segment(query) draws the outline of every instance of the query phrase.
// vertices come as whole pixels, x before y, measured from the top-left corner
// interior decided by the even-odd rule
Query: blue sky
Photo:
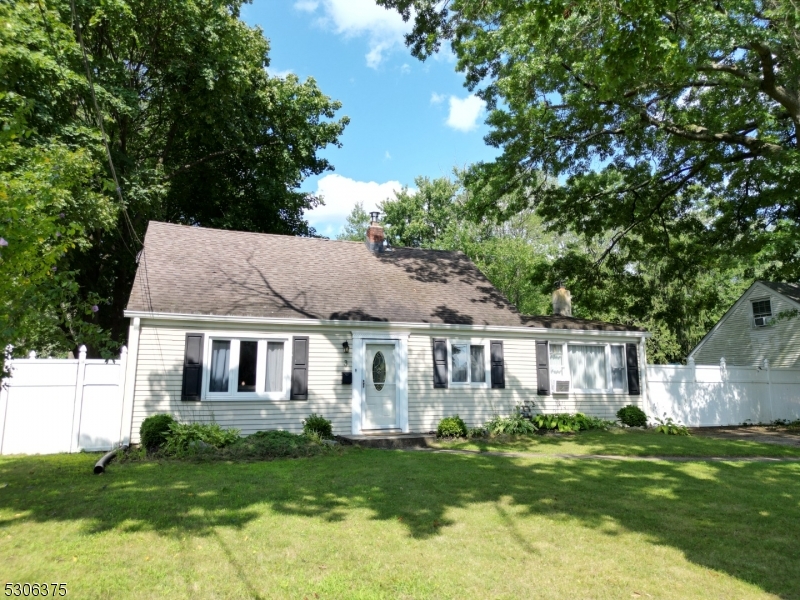
[[[404,185],[412,187],[415,176],[437,177],[450,174],[453,167],[493,158],[497,151],[485,145],[483,138],[487,131],[482,103],[463,86],[464,76],[455,71],[455,59],[449,49],[423,63],[412,57],[402,41],[408,27],[397,14],[378,7],[373,0],[255,0],[243,8],[242,17],[248,24],[260,26],[271,45],[269,74],[283,76],[290,72],[304,80],[310,76],[315,79],[323,93],[343,103],[340,114],[349,116],[351,121],[342,138],[343,147],[326,149],[323,154],[335,166],[335,172],[306,180],[302,189],[322,193],[327,205],[306,213],[308,219],[321,235],[336,236],[356,201],[363,201],[367,210]]]

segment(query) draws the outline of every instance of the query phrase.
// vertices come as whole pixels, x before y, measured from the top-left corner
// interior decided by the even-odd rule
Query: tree
[[[340,240],[355,241],[359,241],[363,242],[366,238],[366,231],[370,221],[370,217],[364,209],[363,202],[357,202],[346,219],[347,222],[342,231],[338,234],[336,239]]]
[[[566,280],[580,281],[583,306],[615,305],[644,320],[650,311],[675,344],[660,356],[678,359],[726,307],[722,305],[757,276],[796,280],[800,277],[800,203],[795,192],[800,182],[800,156],[797,135],[800,122],[800,39],[797,35],[799,14],[794,3],[771,0],[610,2],[457,0],[444,4],[431,0],[378,0],[379,4],[397,9],[415,24],[407,42],[422,60],[450,40],[468,83],[490,106],[488,143],[503,150],[497,161],[473,166],[467,178],[474,213],[508,217],[532,205],[551,230],[578,234],[589,254],[565,256],[555,265]],[[562,181],[561,187],[543,186],[543,172]],[[627,290],[614,300],[614,290]]]
[[[18,100],[31,108],[26,116],[29,135],[18,142],[26,148],[41,148],[52,142],[88,156],[96,169],[86,182],[90,190],[113,203],[115,217],[110,223],[99,219],[79,223],[88,243],[72,247],[56,264],[59,273],[72,273],[80,303],[93,298],[91,315],[69,309],[108,334],[105,345],[89,340],[90,352],[111,351],[126,337],[126,323],[122,313],[130,291],[138,255],[148,220],[296,235],[314,235],[303,214],[320,200],[298,189],[304,178],[333,168],[317,151],[331,144],[337,145],[348,118],[335,119],[341,105],[322,94],[313,79],[269,78],[269,44],[259,29],[249,27],[239,19],[240,0],[180,0],[173,2],[76,0],[75,12],[66,0],[0,3],[0,98]],[[61,321],[60,327],[70,346],[87,342]],[[115,173],[111,171],[100,123],[104,129]],[[16,174],[24,178],[24,166]]]

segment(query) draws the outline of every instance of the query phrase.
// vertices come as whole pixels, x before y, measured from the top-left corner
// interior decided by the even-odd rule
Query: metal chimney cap
[[[554,285],[554,289],[560,289],[565,287],[563,281],[561,280],[557,280]]]
[[[372,222],[378,222],[380,214],[380,212],[376,211],[372,212],[370,212],[370,217]]]

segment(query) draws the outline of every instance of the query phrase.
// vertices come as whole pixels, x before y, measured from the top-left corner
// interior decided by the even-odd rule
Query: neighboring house
[[[227,231],[150,222],[126,314],[131,320],[123,422],[131,425],[130,439],[137,443],[140,423],[146,416],[167,411],[184,420],[209,420],[250,433],[271,428],[300,432],[302,419],[314,411],[331,420],[336,434],[354,434],[376,430],[430,432],[444,416],[459,414],[471,426],[482,424],[494,414],[508,415],[519,402],[533,401],[545,412],[581,412],[610,418],[628,402],[644,406],[645,332],[636,328],[563,316],[571,314],[568,292],[561,287],[554,294],[561,315],[534,318],[520,315],[462,252],[384,247],[383,229],[373,220],[364,243]]]
[[[763,367],[765,359],[769,361],[769,367],[800,368],[800,314],[792,317],[793,311],[800,311],[800,285],[796,284],[759,281],[749,287],[737,301],[692,351],[688,356],[698,364],[717,365],[723,357],[727,365],[738,366]],[[791,317],[775,319],[780,315]]]

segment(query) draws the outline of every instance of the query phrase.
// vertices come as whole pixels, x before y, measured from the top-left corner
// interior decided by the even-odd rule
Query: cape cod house
[[[269,429],[302,430],[301,420],[314,411],[331,420],[336,434],[356,434],[374,431],[429,432],[445,416],[458,414],[471,426],[482,424],[494,414],[509,414],[518,403],[533,401],[541,412],[580,412],[611,418],[621,406],[631,403],[643,406],[646,332],[636,328],[570,317],[569,293],[561,287],[554,292],[557,315],[537,317],[522,316],[461,252],[386,247],[376,215],[363,243],[218,230],[150,222],[126,313],[130,320],[128,370],[122,421],[131,426],[126,441],[137,442],[142,419],[166,411],[183,420],[215,421],[246,433]]]
[[[722,358],[729,366],[764,367],[766,360],[772,368],[800,368],[800,288],[800,284],[758,281],[750,286],[691,352],[688,358],[700,365],[719,365]]]

